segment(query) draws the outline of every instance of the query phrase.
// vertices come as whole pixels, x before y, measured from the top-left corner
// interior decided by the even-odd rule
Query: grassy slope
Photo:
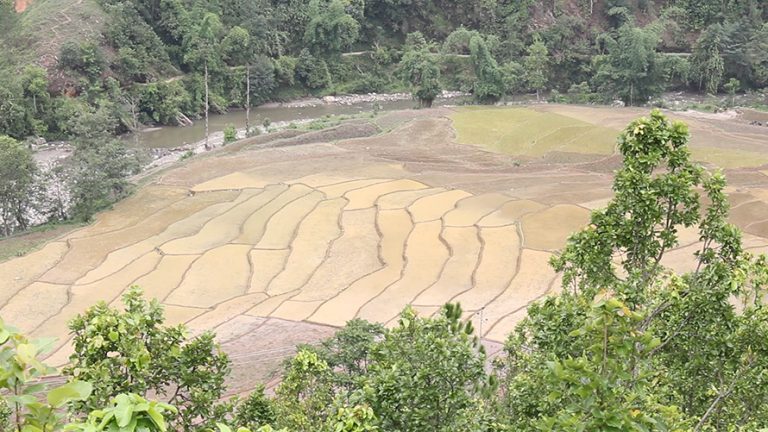
[[[43,66],[51,70],[55,67],[60,49],[63,44],[70,41],[82,42],[87,41],[98,42],[107,18],[96,0],[35,0],[28,8],[9,23],[0,36],[0,45],[6,58],[0,66],[5,71],[17,70],[28,64],[35,63]]]
[[[452,116],[459,142],[482,146],[503,153],[522,156],[539,157],[553,151],[610,155],[613,151],[617,132],[610,129],[589,124],[573,118],[552,113],[543,113],[523,108],[476,108],[460,110]]]
[[[540,157],[554,151],[573,153],[607,155],[613,152],[619,131],[585,122],[569,116],[546,112],[539,112],[525,108],[498,108],[472,107],[459,110],[451,117],[460,143],[480,146],[498,152],[517,156]],[[758,167],[768,163],[768,155],[747,149],[734,148],[728,145],[733,136],[717,135],[724,132],[712,131],[715,142],[701,143],[691,146],[692,155],[696,161],[710,164],[725,169]],[[722,137],[722,147],[717,142],[717,137]]]

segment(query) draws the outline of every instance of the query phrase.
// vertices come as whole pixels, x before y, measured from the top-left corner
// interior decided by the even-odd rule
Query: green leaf
[[[108,337],[112,342],[116,342],[117,341],[119,337],[119,333],[115,331],[111,331],[108,335]]]
[[[19,344],[16,349],[16,356],[19,361],[24,364],[28,364],[33,363],[36,359],[37,352],[37,348],[32,344]]]
[[[90,383],[83,381],[72,381],[50,391],[47,396],[48,403],[54,407],[58,408],[69,402],[76,401],[81,401],[87,399],[90,395],[94,387]]]
[[[7,329],[3,328],[0,328],[0,344],[3,344],[8,341],[9,337],[10,337],[10,333]]]
[[[116,405],[114,410],[115,418],[119,427],[122,428],[126,427],[131,421],[133,412],[133,408],[132,403],[128,395],[122,394],[118,394],[115,398]]]
[[[7,396],[6,399],[8,402],[15,403],[26,406],[31,404],[37,402],[37,400],[34,396],[30,395],[12,396]]]
[[[166,432],[166,425],[165,420],[163,416],[154,406],[150,406],[146,411],[149,416],[161,432]]]

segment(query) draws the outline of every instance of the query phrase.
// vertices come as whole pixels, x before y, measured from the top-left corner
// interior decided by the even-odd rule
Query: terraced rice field
[[[158,174],[133,196],[100,215],[93,225],[74,231],[21,258],[0,263],[0,317],[37,336],[56,336],[60,341],[48,362],[63,365],[70,353],[66,321],[99,300],[114,304],[129,285],[139,285],[165,305],[170,323],[186,323],[195,332],[214,328],[239,367],[253,368],[254,357],[273,366],[299,342],[312,342],[355,317],[392,324],[407,303],[428,316],[449,300],[460,302],[486,340],[502,342],[532,302],[559,289],[559,279],[546,264],[569,236],[588,221],[590,210],[602,206],[611,195],[612,171],[620,162],[612,146],[619,127],[643,112],[634,110],[605,111],[593,108],[546,106],[535,109],[450,109],[389,113],[370,122],[353,122],[329,131],[261,137],[194,159]],[[746,232],[747,246],[758,252],[768,247],[768,176],[765,168],[735,157],[724,165],[732,183],[733,218]],[[733,150],[766,154],[768,136],[747,126],[735,132],[723,121],[690,119],[694,152],[711,145],[728,155]],[[680,247],[671,253],[668,266],[686,268],[697,239],[696,232],[684,232]]]

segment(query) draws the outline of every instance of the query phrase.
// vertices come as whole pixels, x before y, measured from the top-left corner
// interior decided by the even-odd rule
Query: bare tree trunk
[[[250,132],[250,65],[246,64],[246,112],[245,128],[246,132],[246,138]]]
[[[210,150],[209,141],[209,96],[208,75],[208,71],[207,60],[204,65],[205,95],[205,143],[204,145],[206,150]]]
[[[134,144],[138,149],[140,142],[139,129],[140,129],[139,125],[138,98],[133,96],[128,96],[124,99],[129,106],[131,115],[131,126],[134,137]]]

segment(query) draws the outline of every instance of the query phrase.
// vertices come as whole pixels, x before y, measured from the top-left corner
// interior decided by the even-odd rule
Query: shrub
[[[237,140],[237,130],[234,125],[230,124],[228,124],[225,128],[223,132],[224,136],[224,143],[225,145],[233,142]]]

